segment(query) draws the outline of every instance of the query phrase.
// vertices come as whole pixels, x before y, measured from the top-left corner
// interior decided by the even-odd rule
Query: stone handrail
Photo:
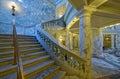
[[[52,26],[65,27],[66,25],[64,21],[64,16],[61,17],[61,18],[54,20],[43,22],[42,21],[41,26],[44,30],[45,29],[48,27]]]
[[[61,62],[66,62],[67,64],[68,65],[72,67],[72,68],[81,72],[79,74],[81,78],[82,79],[86,78],[85,77],[85,72],[86,74],[85,69],[85,65],[86,61],[78,56],[79,55],[76,55],[72,52],[66,48],[66,47],[59,43],[49,34],[41,28],[38,28],[36,35],[40,38],[37,39],[42,39],[40,40],[42,44],[44,41],[44,44],[49,48],[51,52],[49,53],[51,53],[53,57],[58,58],[56,59],[63,61]]]

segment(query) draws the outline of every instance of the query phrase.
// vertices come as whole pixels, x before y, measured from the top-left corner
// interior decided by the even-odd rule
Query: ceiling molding
[[[56,5],[52,2],[49,0],[43,0],[46,2],[50,4],[51,6],[56,7]]]
[[[109,0],[94,0],[93,2],[88,5],[94,7],[96,8],[107,2]]]
[[[113,11],[100,9],[96,9],[96,13],[97,12],[101,13],[101,16],[103,14],[107,16],[109,16],[106,14],[112,15],[110,16],[116,18],[120,19],[120,12],[118,11]]]

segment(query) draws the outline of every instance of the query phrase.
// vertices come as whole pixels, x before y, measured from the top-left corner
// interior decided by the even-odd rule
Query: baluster
[[[69,58],[71,59],[71,67],[74,67],[74,58],[73,57]]]
[[[61,50],[59,50],[60,52],[60,56],[61,60],[65,61],[63,60],[65,60],[62,48],[58,48]]]
[[[50,45],[50,40],[48,38],[48,46],[51,50]]]
[[[51,44],[52,52],[54,52],[54,44],[51,40]]]
[[[53,46],[53,42],[51,40],[50,45],[50,47],[52,51],[53,53],[54,51]]]
[[[68,57],[67,54],[65,54],[64,59],[66,61],[68,61]]]
[[[85,64],[82,64],[82,72],[85,73]]]
[[[58,49],[56,45],[55,46],[55,50],[56,48],[55,53],[58,58]]]
[[[43,38],[43,40],[46,44],[46,40],[44,35]]]

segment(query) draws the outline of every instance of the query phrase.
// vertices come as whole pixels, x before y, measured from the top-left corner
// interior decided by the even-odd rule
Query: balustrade
[[[54,57],[66,63],[73,68],[80,71],[80,75],[82,76],[82,79],[86,78],[84,77],[85,71],[85,65],[86,61],[78,56],[74,54],[72,54],[74,53],[70,51],[66,48],[53,40],[52,39],[47,32],[46,32],[40,28],[41,29],[37,30],[37,35],[41,38],[39,39],[43,39],[42,40],[46,45],[47,47],[48,45],[49,49],[53,52],[50,52],[54,55],[52,56],[56,56]]]

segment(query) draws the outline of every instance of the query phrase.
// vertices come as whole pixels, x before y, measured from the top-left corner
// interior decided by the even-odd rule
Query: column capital
[[[84,6],[80,13],[80,17],[83,16],[91,16],[92,13],[96,11],[97,10],[93,7],[88,6]]]

